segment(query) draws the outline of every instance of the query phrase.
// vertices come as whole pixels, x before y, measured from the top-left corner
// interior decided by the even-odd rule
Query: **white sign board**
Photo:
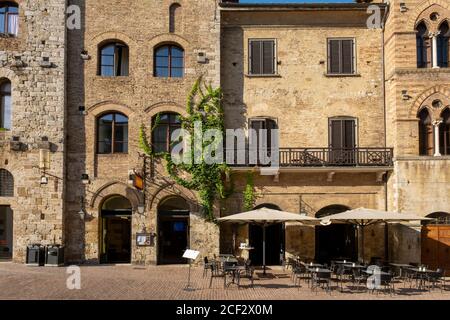
[[[188,249],[184,252],[183,257],[184,258],[195,260],[198,256],[200,252],[198,251]]]

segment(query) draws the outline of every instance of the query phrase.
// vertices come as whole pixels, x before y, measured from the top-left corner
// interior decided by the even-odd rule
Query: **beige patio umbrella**
[[[357,208],[359,209],[350,210],[340,213],[324,217],[321,222],[322,225],[329,225],[330,223],[350,223],[356,225],[361,228],[361,242],[362,246],[361,250],[363,262],[364,260],[364,228],[367,226],[382,223],[389,223],[402,222],[426,220],[430,220],[431,219],[408,213],[402,213],[371,209],[363,208]]]
[[[263,207],[263,208],[227,216],[218,219],[219,222],[250,223],[262,226],[263,230],[263,274],[266,274],[266,266],[265,259],[266,251],[266,226],[272,224],[287,222],[314,222],[319,220],[314,218],[304,215],[282,211],[267,208]]]

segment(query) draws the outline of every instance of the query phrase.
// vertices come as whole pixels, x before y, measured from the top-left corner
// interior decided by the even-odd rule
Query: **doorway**
[[[13,245],[13,212],[9,206],[0,206],[0,260],[8,260],[12,259]]]
[[[315,261],[322,263],[328,263],[332,260],[337,260],[346,259],[350,261],[357,261],[357,229],[354,225],[346,224],[332,224],[327,226],[315,226]],[[349,210],[349,207],[338,205],[331,205],[323,208],[316,213],[316,218],[323,218],[327,216],[343,212]]]
[[[182,257],[185,250],[189,248],[190,244],[189,237],[189,209],[188,205],[184,199],[180,197],[170,197],[161,203],[158,209],[158,264],[186,264],[188,260]]]
[[[284,259],[285,237],[285,231],[284,224],[278,223],[279,224],[268,225],[266,228],[266,265],[281,265]],[[263,231],[262,226],[250,224],[249,227],[249,246],[255,249],[250,250],[249,257],[253,265],[263,265]],[[254,208],[254,210],[259,209],[264,207],[275,210],[281,210],[278,206],[271,204],[263,204]]]
[[[129,200],[121,196],[113,196],[105,200],[101,209],[101,235],[102,239],[101,244],[101,255],[100,259],[101,263],[131,263],[131,228],[132,208]]]
[[[450,275],[450,213],[442,212],[436,212],[427,216],[428,218],[432,218],[433,220],[424,221],[421,232],[421,262],[430,268],[433,269],[441,268],[447,271],[447,275]]]

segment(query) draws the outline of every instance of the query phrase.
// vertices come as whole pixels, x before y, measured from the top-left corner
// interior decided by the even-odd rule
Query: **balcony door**
[[[349,118],[336,118],[334,119],[330,119],[329,126],[330,126],[329,141],[330,150],[329,161],[331,165],[341,166],[342,165],[356,165],[356,120]]]
[[[277,129],[277,124],[275,120],[266,118],[255,118],[250,120],[250,128],[254,130],[255,137],[251,133],[249,136],[250,150],[257,153],[256,155],[258,160],[256,164],[266,164],[266,159],[261,158],[260,150],[267,150],[267,156],[269,157],[271,156],[272,140],[272,130]]]

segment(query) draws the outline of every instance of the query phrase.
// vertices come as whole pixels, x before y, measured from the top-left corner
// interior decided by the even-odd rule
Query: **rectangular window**
[[[356,67],[355,54],[355,39],[328,39],[328,74],[355,74]]]
[[[250,39],[249,42],[249,74],[254,75],[272,75],[276,73],[276,47],[275,40],[259,39]]]

